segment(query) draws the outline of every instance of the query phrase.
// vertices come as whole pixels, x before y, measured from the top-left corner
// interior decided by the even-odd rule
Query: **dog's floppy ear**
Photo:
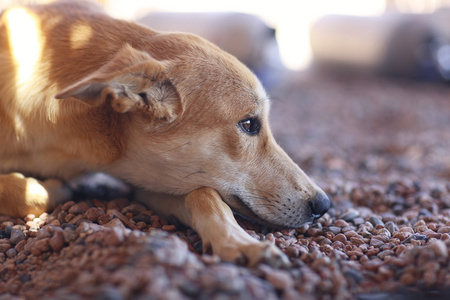
[[[182,113],[183,107],[181,99],[175,87],[167,76],[165,63],[154,59],[147,53],[137,50],[126,44],[108,63],[98,70],[58,93],[54,98],[61,99],[73,97],[92,105],[98,105],[106,102],[111,104],[113,109],[120,113],[139,111],[150,115],[154,119],[172,122],[178,115]]]

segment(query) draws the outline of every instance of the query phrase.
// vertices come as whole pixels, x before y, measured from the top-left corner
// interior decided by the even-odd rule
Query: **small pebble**
[[[370,245],[375,247],[378,248],[384,245],[385,243],[382,241],[376,238],[372,238],[370,241]]]
[[[356,225],[354,226],[358,226],[361,225],[365,223],[364,219],[360,217],[356,217],[358,218],[355,218],[351,221]]]
[[[275,289],[280,290],[286,290],[292,288],[294,284],[294,282],[291,276],[286,271],[280,270],[274,270],[272,271],[267,273],[266,278],[267,281],[271,283],[274,287]]]
[[[55,231],[54,235],[50,238],[49,243],[50,246],[53,251],[58,251],[62,249],[65,243],[65,239],[64,232],[62,229],[60,230]]]
[[[348,211],[341,215],[341,219],[348,222],[353,220],[357,217],[358,217],[360,213],[356,210],[352,209]]]
[[[45,238],[43,239],[37,240],[34,245],[34,247],[42,253],[44,252],[48,252],[50,249],[50,240],[49,238]]]
[[[10,237],[10,243],[14,245],[18,244],[21,241],[26,239],[25,235],[24,234],[21,230],[16,228],[12,228],[11,230]]]
[[[93,222],[97,222],[98,218],[103,215],[105,214],[103,209],[96,207],[92,207],[88,209],[87,209],[85,213],[84,214],[84,218]]]
[[[8,225],[7,227],[6,225],[5,232],[8,237],[11,236],[11,235],[13,228],[11,225]]]
[[[73,201],[69,201],[67,202],[66,202],[62,205],[61,210],[64,211],[68,211],[68,209],[74,205],[75,205],[75,202]]]
[[[391,235],[396,231],[398,231],[398,228],[394,222],[390,221],[389,221],[385,223],[385,227],[391,234]]]
[[[126,228],[122,222],[120,221],[122,220],[116,219],[112,219],[111,221],[106,224],[103,225],[103,226],[111,228],[117,228],[124,229]]]
[[[12,247],[10,242],[6,240],[0,240],[0,253],[4,253],[9,249]]]
[[[333,226],[329,226],[327,229],[331,232],[336,235],[341,232],[341,227]]]
[[[6,253],[5,253],[8,258],[13,258],[17,255],[17,251],[13,248],[11,248],[7,250]]]
[[[38,239],[50,238],[51,236],[51,232],[43,228],[43,229],[38,230],[36,236],[37,239],[40,240]]]
[[[334,224],[335,226],[343,228],[341,227],[348,227],[349,225],[345,220],[339,219],[335,221]]]
[[[444,227],[440,227],[437,232],[440,233],[450,233],[450,226],[442,226]]]
[[[416,240],[425,240],[427,239],[426,235],[420,234],[413,234],[412,236],[411,234],[411,239]]]
[[[384,224],[382,220],[377,217],[373,216],[372,215],[369,219],[369,221],[374,227],[378,225],[380,225],[384,226]]]
[[[63,233],[65,243],[68,243],[76,239],[78,236],[77,232],[73,229],[69,227],[65,227],[67,228],[64,228]]]
[[[348,239],[349,239],[354,236],[359,237],[360,237],[358,233],[353,230],[348,230],[350,231],[346,231],[344,234],[347,238]]]
[[[14,249],[18,252],[19,252],[23,251],[25,246],[27,242],[27,240],[23,240],[21,241],[15,245]]]
[[[380,251],[380,249],[378,248],[373,248],[368,250],[364,253],[368,256],[372,256],[377,255]]]
[[[347,239],[346,235],[345,235],[341,233],[337,234],[334,238],[333,241],[339,241],[343,243],[344,243],[348,240]]]
[[[377,257],[383,260],[387,258],[385,257],[392,256],[395,254],[392,250],[386,250],[384,251],[383,251],[377,254]]]
[[[108,223],[112,220],[113,216],[109,214],[105,214],[98,216],[98,219],[97,220],[100,225],[103,225]]]
[[[355,245],[358,246],[363,245],[361,244],[365,244],[365,240],[364,242],[363,238],[355,236],[353,236],[350,238],[350,242]]]
[[[177,229],[175,225],[163,225],[162,228],[162,230],[170,232],[173,232],[177,230],[175,229]]]
[[[438,240],[428,245],[428,248],[432,249],[435,254],[437,258],[442,259],[448,259],[449,255],[449,250],[447,246],[443,241]]]
[[[104,236],[103,241],[105,245],[112,246],[117,246],[121,244],[124,241],[125,237],[124,227],[114,226],[112,226],[107,232]]]
[[[77,215],[78,214],[83,213],[82,209],[79,204],[75,204],[73,205],[68,209],[68,213],[71,214]]]

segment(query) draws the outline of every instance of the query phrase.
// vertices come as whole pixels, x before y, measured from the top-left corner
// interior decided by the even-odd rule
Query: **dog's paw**
[[[290,266],[290,262],[287,256],[277,247],[269,242],[261,242],[256,241],[249,243],[237,243],[224,245],[224,244],[219,247],[215,247],[214,253],[219,256],[222,260],[236,263],[241,265],[245,265],[251,267],[255,266],[261,263],[263,263],[275,268],[285,268]]]
[[[264,263],[269,265],[275,268],[286,268],[290,266],[291,264],[286,254],[282,252],[279,248],[269,242],[262,242],[259,244],[267,245],[265,249],[263,249],[262,254],[258,259],[257,263]]]

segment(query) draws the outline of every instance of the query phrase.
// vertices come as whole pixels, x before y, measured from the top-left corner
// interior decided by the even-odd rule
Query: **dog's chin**
[[[267,220],[261,217],[256,213],[237,195],[234,195],[230,198],[224,198],[224,201],[230,206],[234,213],[248,220],[269,228],[280,229],[297,228],[307,224],[311,224],[314,220],[312,217],[311,220],[307,220],[293,224],[285,224],[275,223],[272,221]]]

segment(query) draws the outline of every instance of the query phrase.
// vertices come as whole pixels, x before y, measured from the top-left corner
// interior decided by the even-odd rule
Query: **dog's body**
[[[159,196],[148,203],[164,214],[172,214],[199,232],[205,247],[211,246],[214,252],[226,260],[236,261],[245,256],[253,263],[266,259],[271,262],[285,260],[275,246],[254,241],[236,223],[230,208],[251,219],[275,227],[296,227],[314,220],[329,208],[329,199],[290,159],[274,141],[268,125],[269,104],[263,88],[253,74],[233,57],[194,35],[156,32],[142,26],[110,18],[95,5],[81,2],[64,2],[51,5],[9,9],[0,16],[0,173],[0,213],[18,216],[45,211],[70,197],[70,191],[57,179],[68,180],[87,172],[105,172],[147,191],[170,194],[179,196]],[[23,175],[51,178],[42,182]]]

